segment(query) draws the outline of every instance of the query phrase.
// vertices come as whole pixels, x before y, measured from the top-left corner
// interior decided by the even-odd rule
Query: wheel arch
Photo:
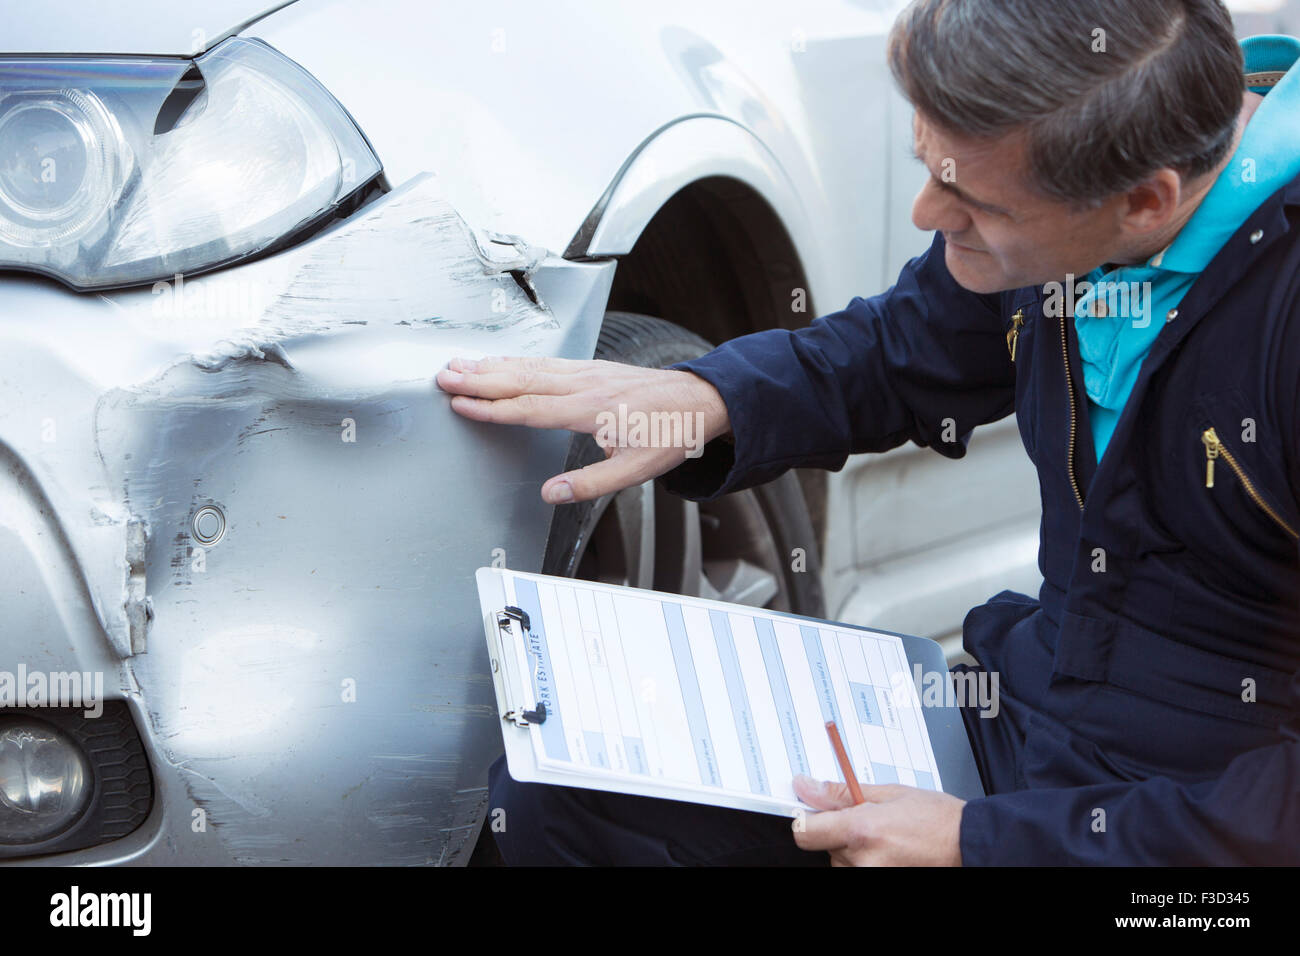
[[[606,309],[659,316],[716,343],[768,328],[794,329],[807,325],[817,313],[804,250],[812,248],[804,208],[778,161],[752,133],[729,119],[698,115],[665,126],[642,144],[626,162],[565,251],[568,258],[616,257],[618,261]],[[820,546],[825,541],[827,477],[825,471],[798,471]]]
[[[614,287],[626,287],[632,279],[667,287],[664,272],[705,256],[716,271],[717,284],[738,283],[744,296],[729,321],[713,317],[710,324],[731,333],[725,336],[704,336],[716,341],[768,327],[801,327],[817,314],[812,290],[816,280],[807,264],[827,261],[816,253],[816,240],[798,191],[775,155],[746,127],[719,115],[694,115],[678,119],[653,132],[630,155],[582,223],[563,255],[570,259],[614,257],[620,261]],[[699,306],[672,315],[652,312],[704,335],[693,326]],[[679,224],[696,227],[688,232],[674,232]]]

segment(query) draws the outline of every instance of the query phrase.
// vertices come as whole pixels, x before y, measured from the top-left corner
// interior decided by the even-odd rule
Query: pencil
[[[849,758],[842,742],[836,723],[829,720],[825,725],[833,748],[849,791],[855,805],[862,804],[864,799],[860,786],[850,763]]]

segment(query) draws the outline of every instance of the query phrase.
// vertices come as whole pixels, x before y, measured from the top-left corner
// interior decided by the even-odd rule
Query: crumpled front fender
[[[45,858],[54,861],[397,863],[455,862],[484,812],[486,768],[501,747],[472,573],[483,564],[539,569],[551,510],[538,497],[539,484],[562,467],[568,433],[470,423],[453,413],[432,377],[453,355],[522,354],[591,357],[612,278],[613,262],[569,262],[516,238],[473,230],[446,202],[434,177],[424,173],[297,247],[239,267],[103,295],[73,294],[43,278],[9,275],[0,280],[0,564],[13,586],[0,595],[0,668],[103,670],[107,695],[129,700],[155,773],[155,806],[146,823],[129,837],[101,847]]]

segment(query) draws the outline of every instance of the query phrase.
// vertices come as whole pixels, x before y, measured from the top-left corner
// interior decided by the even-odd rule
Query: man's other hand
[[[832,866],[961,866],[959,835],[964,801],[951,795],[897,784],[863,785],[861,789],[866,802],[854,806],[846,784],[817,781],[802,775],[795,776],[795,791],[799,799],[821,812],[802,814],[793,826],[796,845],[805,850],[830,852]]]

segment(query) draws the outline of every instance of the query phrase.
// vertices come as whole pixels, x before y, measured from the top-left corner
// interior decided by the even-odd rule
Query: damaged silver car
[[[479,425],[456,416],[432,379],[453,355],[540,355],[666,366],[747,331],[798,325],[881,288],[928,241],[908,223],[910,199],[925,170],[907,160],[910,114],[888,78],[881,44],[901,3],[572,5],[223,0],[5,6],[0,82],[0,863],[465,864],[487,811],[486,773],[502,746],[473,578],[480,565],[508,566],[712,597],[957,640],[964,611],[1001,587],[1037,588],[1038,493],[1011,419],[981,431],[962,467],[968,497],[952,496],[944,459],[916,448],[855,458],[838,474],[799,474],[704,505],[673,498],[652,483],[594,502],[552,509],[537,494],[545,478],[602,453],[588,436]]]

